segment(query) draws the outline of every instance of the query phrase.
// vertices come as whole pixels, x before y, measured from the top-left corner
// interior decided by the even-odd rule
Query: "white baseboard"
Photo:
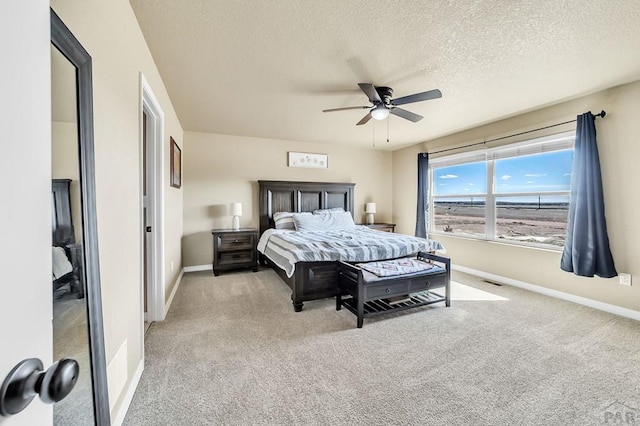
[[[184,267],[183,270],[185,272],[192,272],[207,271],[211,271],[212,269],[212,264],[205,264],[207,265],[202,265],[190,266]]]
[[[180,272],[173,287],[172,291],[168,300],[165,305],[164,314],[165,318],[167,314],[178,288],[180,284],[185,271],[184,267]]]
[[[136,390],[144,370],[144,359],[140,360],[140,361],[126,392],[122,402],[116,414],[112,419],[112,426],[121,426],[123,423],[130,405],[133,399]]]
[[[571,294],[509,278],[466,267],[457,265],[452,265],[452,269],[497,282],[520,288],[537,293],[560,299],[579,304],[596,309],[617,315],[640,321],[640,311],[637,311],[617,306]]]

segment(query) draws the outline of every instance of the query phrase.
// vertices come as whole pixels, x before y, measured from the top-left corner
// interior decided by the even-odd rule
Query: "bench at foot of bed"
[[[433,265],[431,268],[401,275],[385,276],[378,276],[351,263],[339,262],[338,267],[338,278],[336,302],[336,310],[340,310],[343,306],[356,315],[358,328],[362,328],[364,318],[380,315],[386,313],[399,311],[440,302],[445,302],[445,306],[450,307],[450,259],[430,253],[420,252],[415,259]],[[432,290],[439,288],[444,294]]]

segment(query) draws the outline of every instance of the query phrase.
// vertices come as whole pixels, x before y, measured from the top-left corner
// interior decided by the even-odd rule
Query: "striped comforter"
[[[288,277],[293,276],[296,262],[319,261],[338,261],[362,262],[396,258],[406,256],[422,251],[444,251],[444,247],[439,242],[405,235],[374,230],[364,226],[357,226],[353,229],[326,231],[315,231],[299,232],[288,230],[269,229],[263,233],[258,244],[258,250],[286,272]]]

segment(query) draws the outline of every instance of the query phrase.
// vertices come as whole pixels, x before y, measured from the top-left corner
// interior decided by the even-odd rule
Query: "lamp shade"
[[[231,203],[231,215],[234,216],[242,216],[242,204],[237,202],[235,203]]]
[[[365,204],[365,213],[376,213],[376,203],[372,202],[370,202]]]

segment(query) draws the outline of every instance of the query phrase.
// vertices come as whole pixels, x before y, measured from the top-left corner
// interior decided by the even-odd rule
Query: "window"
[[[486,213],[485,205],[486,201],[487,169],[485,161],[477,161],[465,164],[446,166],[434,170],[433,203],[434,216],[432,222],[435,229],[475,237],[485,237]]]
[[[559,248],[563,246],[566,232],[573,152],[574,133],[533,140],[508,146],[437,158],[430,161],[430,233],[449,233],[454,235],[520,244],[539,245]]]

